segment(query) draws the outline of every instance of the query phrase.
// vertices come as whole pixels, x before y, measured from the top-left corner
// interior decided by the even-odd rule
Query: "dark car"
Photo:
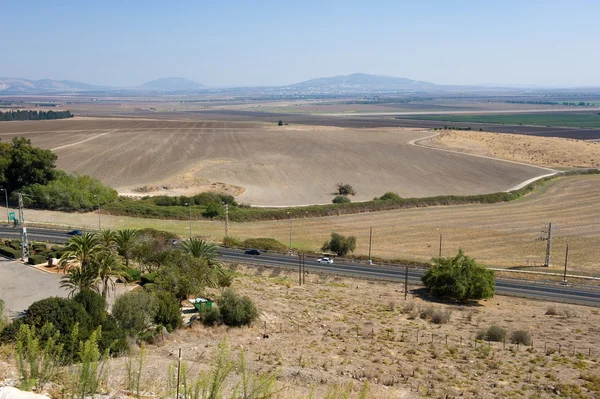
[[[244,254],[251,255],[259,255],[261,254],[259,250],[255,249],[249,249],[244,252]]]
[[[77,230],[73,230],[66,233],[69,235],[76,236],[82,236],[82,232],[83,231],[75,229]]]

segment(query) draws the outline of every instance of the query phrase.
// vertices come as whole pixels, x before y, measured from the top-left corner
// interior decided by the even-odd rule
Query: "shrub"
[[[556,307],[552,305],[548,307],[545,314],[548,315],[558,315],[559,313]]]
[[[212,326],[220,324],[223,322],[221,313],[219,308],[214,307],[208,308],[203,308],[198,317],[205,326]]]
[[[8,257],[13,259],[17,259],[21,257],[21,253],[20,250],[17,250],[7,246],[0,246],[0,255]]]
[[[431,318],[431,322],[435,324],[446,324],[450,321],[451,311],[448,310],[444,311],[440,310],[436,310],[432,313]]]
[[[117,298],[112,309],[112,313],[120,326],[131,336],[136,337],[149,329],[152,325],[158,310],[158,302],[155,296],[145,292],[129,292]]]
[[[236,327],[238,326],[249,325],[258,317],[258,311],[252,300],[248,296],[241,297],[232,290],[227,288],[217,302],[224,324]]]
[[[203,216],[207,218],[213,218],[219,216],[223,214],[223,206],[218,202],[212,202],[207,205],[205,209],[202,213],[202,217]]]
[[[347,196],[343,195],[337,195],[333,198],[332,203],[336,204],[345,203],[350,203],[351,201]]]
[[[106,315],[106,303],[105,298],[96,292],[89,289],[83,289],[72,298],[73,301],[80,304],[84,308],[87,313],[97,324],[101,324],[104,319]]]
[[[483,266],[475,262],[472,258],[465,256],[461,249],[454,258],[440,258],[435,260],[435,264],[422,275],[422,280],[432,296],[452,298],[464,302],[492,297],[495,293],[494,276],[493,271],[487,269]]]
[[[229,236],[225,236],[223,239],[223,246],[230,247],[235,247],[240,248],[244,246],[244,245],[243,241],[237,238]]]
[[[346,237],[342,235],[332,231],[330,240],[324,243],[321,249],[324,251],[331,251],[335,253],[339,256],[343,256],[349,253],[354,251],[356,247],[356,238],[353,236]]]
[[[157,310],[154,319],[155,323],[163,326],[170,332],[180,327],[183,323],[179,301],[174,296],[167,292],[159,291],[154,294],[157,300]]]
[[[528,346],[532,344],[532,340],[531,336],[529,332],[524,330],[517,330],[512,332],[511,337],[511,342],[514,344],[520,344]]]
[[[92,322],[92,318],[86,311],[83,305],[75,301],[63,298],[51,297],[33,303],[26,311],[22,321],[25,324],[32,325],[38,328],[42,328],[45,324],[50,323],[59,331],[62,339],[70,338],[74,324],[78,324],[79,334],[79,339],[86,339],[91,332]]]
[[[345,196],[350,195],[354,196],[356,193],[354,189],[350,184],[339,183],[335,186],[337,187],[336,193],[340,195],[344,195]]]
[[[150,272],[152,273],[148,273],[141,275],[140,279],[140,283],[143,287],[144,286],[147,284],[156,284],[157,272]]]
[[[272,238],[252,238],[244,240],[244,247],[249,248],[254,248],[266,250],[279,251],[285,251],[289,248],[282,243]]]
[[[500,342],[504,341],[507,332],[504,328],[494,325],[493,325],[483,332],[483,336],[481,337],[482,330],[478,334],[478,339],[483,339],[487,341]]]
[[[393,192],[388,192],[378,198],[380,200],[399,201],[403,199],[397,194]]]
[[[400,311],[404,314],[412,312],[415,308],[415,303],[413,302],[405,302],[402,306],[402,311]]]
[[[48,262],[47,261],[46,256],[42,255],[29,255],[27,264],[28,263],[32,265],[36,265],[40,264]]]
[[[4,300],[3,301],[0,297],[0,332],[2,332],[2,331],[7,324],[8,322],[6,315],[4,313],[5,308],[4,310],[5,305]]]
[[[126,268],[125,267],[124,272],[126,274],[128,282],[132,282],[139,281],[141,277],[141,272],[139,269],[133,268]]]

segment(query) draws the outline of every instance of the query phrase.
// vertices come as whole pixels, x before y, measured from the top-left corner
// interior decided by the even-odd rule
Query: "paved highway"
[[[496,278],[496,292],[499,294],[594,306],[600,306],[600,288],[584,286],[562,286],[555,283],[550,283],[513,279]],[[316,258],[306,257],[305,266],[307,272],[323,272],[372,278],[403,283],[406,269],[402,266],[370,265],[365,263],[346,261],[338,261],[330,265],[316,263]],[[223,248],[219,250],[221,257],[224,261],[247,263],[257,265],[293,268],[297,267],[300,259],[296,256],[265,253],[258,256],[245,255],[243,251]],[[69,238],[65,231],[34,228],[28,228],[28,235],[30,240],[34,240],[63,243]],[[408,273],[409,284],[420,284],[423,270],[409,266]],[[20,237],[20,230],[11,227],[0,227],[0,237]]]

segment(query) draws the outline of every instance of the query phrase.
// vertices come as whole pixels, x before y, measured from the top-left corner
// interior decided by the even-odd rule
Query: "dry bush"
[[[545,314],[548,315],[559,315],[559,313],[556,307],[552,305],[548,307]]]
[[[424,308],[419,312],[419,317],[422,319],[427,320],[425,319],[430,319],[433,314],[435,309],[434,308],[433,306],[428,306]]]
[[[477,332],[476,337],[477,340],[483,340],[496,342],[500,342],[504,341],[507,331],[503,328],[495,325],[491,325],[487,330],[481,330]]]
[[[402,309],[402,313],[405,314],[410,313],[414,310],[416,306],[414,302],[407,302],[403,304]]]
[[[560,313],[562,317],[567,318],[573,318],[577,316],[577,313],[573,310],[569,308],[564,308],[566,309],[562,309]]]
[[[532,340],[531,336],[529,332],[524,330],[517,330],[512,332],[511,337],[511,342],[514,344],[519,344],[529,346],[532,344]]]
[[[431,322],[435,324],[447,324],[450,320],[451,312],[452,311],[448,310],[443,311],[438,309],[433,312],[431,316]]]
[[[396,305],[395,301],[389,301],[388,304],[388,311],[394,311],[396,307]]]

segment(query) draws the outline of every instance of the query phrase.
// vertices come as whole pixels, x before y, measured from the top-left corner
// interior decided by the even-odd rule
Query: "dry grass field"
[[[594,308],[502,297],[496,297],[477,306],[461,306],[432,302],[413,291],[405,301],[402,285],[315,274],[306,275],[306,284],[298,288],[295,274],[275,269],[251,269],[233,266],[238,275],[233,285],[235,290],[254,299],[261,313],[260,319],[250,328],[205,327],[197,324],[168,335],[164,341],[148,346],[141,381],[146,398],[165,397],[168,369],[175,361],[178,349],[182,349],[183,358],[189,368],[188,381],[193,381],[198,373],[209,368],[217,345],[225,336],[234,359],[244,350],[250,371],[276,374],[279,398],[322,398],[336,386],[352,389],[351,398],[358,398],[358,392],[367,380],[369,385],[368,398],[556,398],[597,398],[600,393],[600,351],[598,344],[600,313]],[[111,397],[126,398],[126,358],[111,360],[109,389]],[[506,330],[506,342],[475,341],[478,332],[494,325]],[[533,346],[516,345],[510,342],[514,331],[523,331],[530,334]],[[6,359],[0,370],[0,380],[16,375]],[[226,383],[233,385],[238,377],[231,377]],[[210,290],[206,294],[217,296],[218,292]],[[346,397],[333,394],[327,398]]]
[[[421,144],[439,148],[453,150],[473,154],[481,155],[555,168],[568,168],[572,167],[587,168],[595,168],[600,167],[600,144],[593,142],[552,137],[538,137],[501,133],[454,131],[450,131],[420,142]]]
[[[190,194],[211,189],[218,189],[239,195],[238,200],[243,203],[280,206],[331,202],[336,182],[351,183],[358,192],[354,200],[367,200],[391,190],[405,197],[419,197],[443,194],[463,194],[486,193],[506,190],[523,181],[548,172],[538,168],[411,146],[408,141],[427,136],[429,132],[406,129],[351,129],[331,127],[284,126],[247,122],[174,121],[170,120],[74,118],[70,120],[14,122],[0,124],[0,138],[7,140],[14,136],[26,136],[36,145],[54,150],[59,155],[58,168],[93,176],[127,194],[147,185],[158,190],[154,193]]]
[[[566,238],[570,247],[569,272],[599,275],[600,243],[600,209],[597,202],[600,197],[600,176],[580,176],[557,179],[535,193],[515,202],[484,205],[470,205],[411,209],[330,217],[297,219],[292,221],[293,245],[298,248],[317,251],[332,231],[357,236],[357,254],[367,255],[368,249],[369,225],[373,223],[373,256],[385,258],[397,258],[427,261],[438,254],[439,230],[443,233],[443,255],[453,255],[460,247],[476,259],[490,266],[505,267],[523,266],[532,267],[543,264],[546,243],[535,240],[542,235],[541,231],[548,222],[554,222],[554,244],[552,253],[553,265],[549,270],[558,272],[562,271]],[[289,222],[285,220],[268,222],[230,223],[229,229],[230,235],[242,238],[257,237],[273,237],[286,244],[289,239]],[[185,237],[188,233],[188,222],[124,217],[105,215],[101,217],[105,227],[120,228],[129,227],[138,228],[151,227],[172,231]],[[80,214],[26,210],[27,221],[93,228],[97,227],[97,217],[94,213]],[[219,241],[224,235],[223,221],[193,221],[193,234]]]

